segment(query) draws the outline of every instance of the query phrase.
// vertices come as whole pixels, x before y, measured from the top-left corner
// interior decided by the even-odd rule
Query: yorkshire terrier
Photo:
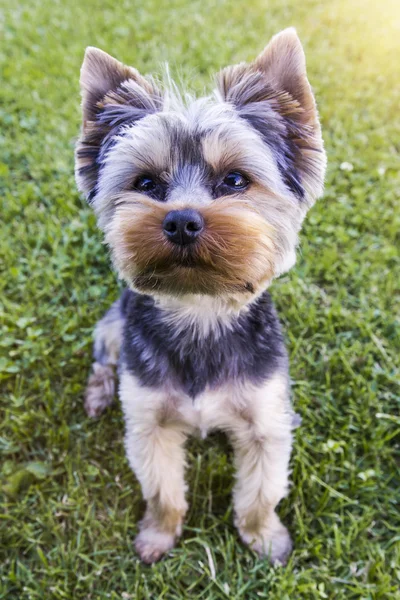
[[[81,72],[83,124],[76,150],[76,180],[96,215],[118,274],[128,286],[96,326],[93,371],[88,382],[84,406],[88,415],[95,418],[113,401],[116,369],[119,376],[119,394],[126,422],[125,444],[128,460],[140,483],[147,506],[134,546],[144,562],[153,563],[176,544],[187,508],[184,445],[189,434],[219,429],[227,433],[234,449],[236,480],[233,496],[236,525],[243,542],[274,563],[285,563],[292,547],[290,536],[274,510],[288,490],[289,461],[296,416],[291,406],[288,359],[279,321],[267,289],[271,281],[294,266],[298,234],[305,214],[322,192],[326,160],[314,96],[307,78],[304,52],[294,28],[277,34],[253,62],[227,67],[217,75],[215,92],[199,99],[180,92],[168,76],[163,84],[124,65],[97,48],[87,48]]]

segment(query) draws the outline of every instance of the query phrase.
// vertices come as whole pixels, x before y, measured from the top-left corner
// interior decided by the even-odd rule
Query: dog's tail
[[[111,307],[97,324],[94,333],[94,346],[93,353],[95,361],[92,366],[92,372],[88,380],[85,396],[85,409],[89,417],[98,417],[112,402],[115,394],[116,378],[116,368],[122,343],[123,329],[125,318],[123,312],[123,294]]]

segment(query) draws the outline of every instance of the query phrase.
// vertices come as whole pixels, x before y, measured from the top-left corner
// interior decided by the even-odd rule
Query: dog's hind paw
[[[86,389],[84,407],[88,416],[94,418],[99,416],[113,401],[115,390],[115,374],[113,366],[107,365],[102,365],[97,362],[93,364],[93,373],[90,375]]]

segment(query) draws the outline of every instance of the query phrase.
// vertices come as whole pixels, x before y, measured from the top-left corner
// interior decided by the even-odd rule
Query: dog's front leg
[[[292,547],[291,539],[286,528],[281,522],[275,511],[276,506],[286,494],[288,487],[289,461],[292,442],[292,415],[288,398],[288,386],[284,377],[276,376],[260,390],[255,391],[252,400],[241,414],[230,433],[234,449],[237,481],[234,490],[235,523],[242,539],[246,543],[261,555],[269,557],[273,563],[285,563]]]
[[[185,497],[186,486],[184,479],[185,458],[184,445],[186,437],[182,425],[170,418],[172,412],[171,401],[165,392],[144,387],[137,385],[135,378],[126,372],[121,375],[120,395],[126,419],[126,432],[125,443],[128,459],[141,485],[144,498],[147,502],[145,515],[140,524],[140,530],[135,541],[135,547],[142,560],[147,563],[155,562],[166,552],[174,546],[176,538],[181,534],[182,522],[187,509]]]

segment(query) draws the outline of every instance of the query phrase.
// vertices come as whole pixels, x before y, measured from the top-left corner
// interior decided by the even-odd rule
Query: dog
[[[233,497],[236,526],[242,540],[263,557],[284,565],[292,549],[291,537],[274,510],[287,493],[292,436],[297,419],[291,405],[288,359],[280,324],[267,289],[273,280],[294,266],[300,228],[307,211],[322,194],[326,161],[317,109],[307,76],[304,52],[296,31],[291,27],[274,36],[254,62],[228,66],[217,75],[215,92],[199,99],[180,91],[169,77],[160,80],[139,73],[96,48],[87,47],[81,71],[83,124],[76,149],[76,181],[95,213],[116,270],[128,287],[95,327],[94,366],[85,395],[85,410],[90,417],[96,417],[113,402],[117,370],[119,377],[119,395],[126,423],[125,447],[129,462],[139,481],[147,507],[135,541],[136,550],[145,564],[158,560],[176,544],[187,509],[184,444],[190,434],[218,429],[226,432],[233,446],[236,474]]]

